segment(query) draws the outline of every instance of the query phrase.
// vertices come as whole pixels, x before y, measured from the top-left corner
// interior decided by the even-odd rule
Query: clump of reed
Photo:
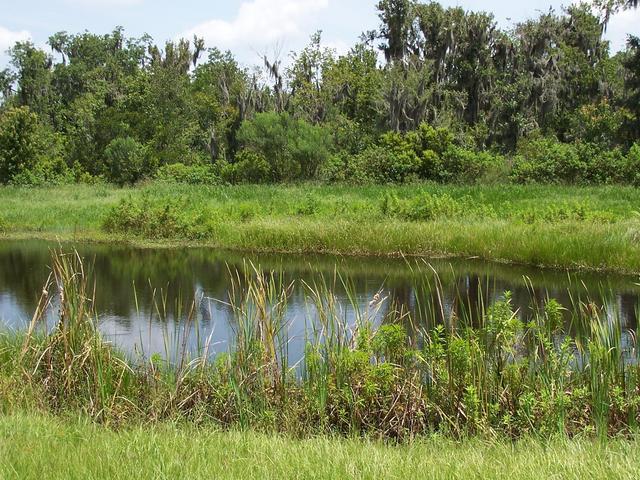
[[[374,437],[404,441],[426,434],[439,433],[457,438],[474,435],[516,438],[525,435],[606,435],[629,434],[637,431],[640,400],[640,365],[635,333],[622,331],[615,309],[575,297],[568,306],[548,297],[541,302],[532,296],[530,312],[516,312],[509,292],[487,306],[482,298],[447,311],[438,302],[439,280],[436,275],[418,300],[420,318],[391,303],[381,292],[363,306],[353,295],[348,280],[338,277],[302,285],[307,302],[304,357],[291,364],[288,301],[294,289],[276,272],[265,272],[256,267],[230,273],[234,279],[226,303],[234,317],[235,337],[226,354],[212,355],[213,338],[208,338],[195,355],[183,347],[175,358],[126,359],[104,342],[97,329],[92,290],[80,256],[58,252],[53,255],[52,279],[46,287],[36,314],[11,368],[0,369],[0,376],[15,376],[43,395],[41,406],[56,411],[80,409],[99,421],[118,424],[137,419],[148,421],[176,418],[194,422],[284,432],[300,436],[327,434]],[[59,321],[48,334],[37,328],[45,311],[52,303],[59,309]],[[336,281],[341,283],[350,299],[349,309],[334,295]],[[183,329],[191,329],[199,311],[193,306],[187,309]]]
[[[131,393],[131,387],[137,380],[131,367],[108,343],[104,342],[97,327],[97,315],[94,309],[95,286],[91,289],[90,276],[77,252],[65,253],[59,251],[52,255],[52,271],[43,289],[41,297],[16,359],[16,370],[21,373],[23,380],[34,385],[48,407],[55,411],[65,410],[71,407],[78,408],[91,417],[100,421],[114,418],[113,412],[130,409],[131,405],[122,395],[123,391]],[[46,312],[51,309],[57,309],[57,322],[49,332],[46,322]]]

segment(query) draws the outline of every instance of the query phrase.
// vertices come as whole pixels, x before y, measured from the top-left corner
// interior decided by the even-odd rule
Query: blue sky
[[[13,0],[0,0],[0,4],[11,3],[11,8],[2,8],[3,15],[0,19],[0,69],[7,65],[7,57],[2,54],[15,40],[28,38],[44,48],[49,34],[63,30],[74,33],[86,30],[97,33],[110,32],[116,24],[123,26],[129,36],[135,36],[148,32],[158,42],[183,36],[191,37],[195,33],[205,38],[207,45],[232,50],[244,64],[257,64],[260,54],[280,52],[281,58],[307,43],[310,34],[319,29],[323,30],[324,43],[342,52],[355,42],[362,31],[375,28],[378,22],[375,9],[376,0],[183,0],[179,2],[166,0],[28,0],[20,2]],[[535,17],[540,10],[546,10],[551,6],[558,9],[569,1],[539,0],[520,1],[488,0],[442,0],[442,4],[450,6],[457,5],[469,10],[484,10],[493,12],[499,24],[504,27],[527,18]],[[612,20],[607,33],[614,49],[622,48],[628,32],[640,36],[640,9],[621,13]]]

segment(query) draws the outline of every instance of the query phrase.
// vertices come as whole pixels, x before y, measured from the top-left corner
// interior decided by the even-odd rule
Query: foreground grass
[[[0,187],[0,230],[5,238],[32,238],[110,241],[125,241],[138,244],[195,244],[242,250],[302,253],[329,253],[353,255],[399,255],[462,256],[542,266],[607,270],[631,273],[640,273],[640,190],[628,187],[608,187],[488,186],[466,187],[428,185],[351,187],[314,185],[209,187],[152,183],[138,188],[120,189],[109,186],[87,186],[77,185],[38,189]],[[143,203],[156,210],[145,211],[109,229],[104,228],[106,219],[130,214]],[[418,214],[385,208],[385,198],[393,198],[401,207],[418,209]],[[425,210],[420,202],[426,196],[435,198],[436,202]],[[126,211],[113,211],[125,199],[133,206]],[[174,213],[169,222],[162,216],[168,209]]]
[[[359,440],[342,440],[325,437],[303,440],[251,432],[221,432],[212,428],[200,428],[167,424],[153,427],[137,427],[115,432],[78,419],[61,419],[35,414],[17,413],[0,417],[0,477],[4,479],[75,479],[186,478],[190,479],[283,478],[368,478],[372,479],[439,478],[500,478],[523,479],[553,478],[580,479],[597,478],[620,479],[635,478],[640,469],[640,445],[637,440],[612,440],[602,443],[576,439],[545,442],[529,439],[513,443],[470,440],[457,443],[443,438],[424,439],[408,445],[394,446]]]

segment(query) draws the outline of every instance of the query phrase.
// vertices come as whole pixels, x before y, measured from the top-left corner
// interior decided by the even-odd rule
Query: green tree
[[[269,112],[257,114],[254,118],[243,123],[238,133],[238,139],[241,145],[250,150],[262,154],[270,165],[275,180],[289,180],[314,178],[319,168],[328,156],[327,142],[329,138],[326,131],[321,127],[312,125],[303,120],[296,119],[285,113],[280,114]]]
[[[40,133],[37,115],[27,107],[17,107],[8,109],[0,115],[0,183],[8,183],[17,175],[35,167],[43,151],[44,147]]]
[[[152,170],[148,152],[146,148],[134,139],[130,137],[117,138],[110,142],[104,153],[105,160],[108,170],[108,176],[109,180],[120,185],[133,184],[150,174]]]

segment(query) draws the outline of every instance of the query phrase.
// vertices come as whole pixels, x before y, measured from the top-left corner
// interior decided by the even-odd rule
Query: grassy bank
[[[575,479],[600,478],[621,479],[634,478],[640,468],[640,446],[636,440],[611,440],[605,444],[582,440],[556,440],[548,442],[528,439],[513,444],[509,442],[470,440],[458,443],[442,438],[424,439],[413,444],[397,447],[364,441],[317,438],[304,441],[252,432],[221,432],[213,428],[167,425],[131,428],[116,432],[77,420],[62,420],[40,415],[18,413],[0,417],[0,477],[4,479],[148,479],[167,478],[201,479],[280,478],[321,479],[353,478],[362,479],[450,478],[501,478],[524,479],[552,478]]]
[[[542,266],[598,269],[635,273],[640,272],[640,190],[628,187],[479,186],[465,187],[428,185],[406,186],[260,186],[204,187],[155,183],[131,189],[120,189],[109,186],[66,186],[38,189],[0,187],[0,230],[5,238],[31,238],[124,241],[140,244],[195,244],[242,250],[359,255],[439,255],[471,257]]]

